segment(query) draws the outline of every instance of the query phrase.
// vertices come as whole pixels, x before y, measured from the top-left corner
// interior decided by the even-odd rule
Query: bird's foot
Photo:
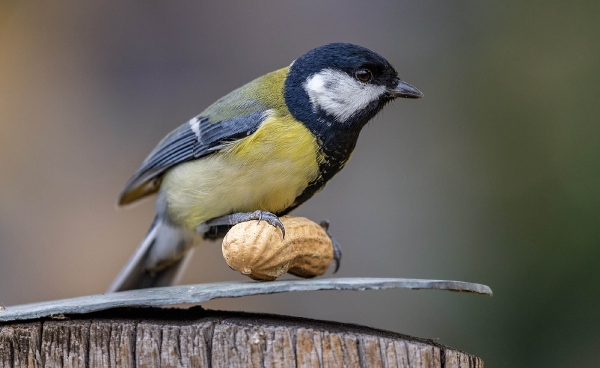
[[[320,222],[320,225],[325,231],[332,243],[333,249],[333,253],[335,264],[335,268],[333,273],[336,273],[339,269],[342,256],[342,253],[340,243],[333,237],[329,231],[329,226],[330,224],[328,220],[324,220]]]
[[[285,229],[283,225],[277,216],[270,212],[257,210],[253,212],[244,212],[236,213],[215,218],[208,221],[204,224],[210,227],[227,225],[232,226],[244,222],[253,220],[264,221],[271,225],[280,229],[282,233],[283,237],[285,237]]]

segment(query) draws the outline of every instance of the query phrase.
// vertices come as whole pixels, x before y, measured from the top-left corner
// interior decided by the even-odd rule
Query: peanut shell
[[[331,241],[321,226],[303,217],[282,216],[280,220],[286,229],[286,235],[283,239],[281,231],[265,221],[248,221],[235,225],[225,236],[222,246],[223,256],[230,267],[255,280],[274,280],[287,272],[300,277],[308,278],[324,274],[327,270],[333,258],[333,249]]]

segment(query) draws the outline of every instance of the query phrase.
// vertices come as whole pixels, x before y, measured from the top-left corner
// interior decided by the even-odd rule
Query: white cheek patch
[[[325,69],[320,72],[313,75],[307,79],[303,86],[309,97],[313,110],[321,109],[333,116],[340,122],[345,122],[356,113],[366,107],[386,92],[386,87],[359,82],[347,74],[343,72],[330,69]]]

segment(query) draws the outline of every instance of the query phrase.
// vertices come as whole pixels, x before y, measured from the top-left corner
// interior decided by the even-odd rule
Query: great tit
[[[126,205],[157,192],[156,216],[145,239],[108,290],[115,291],[169,285],[179,277],[195,245],[202,239],[220,237],[231,225],[250,220],[263,220],[285,231],[278,217],[287,214],[318,192],[349,160],[362,127],[389,102],[397,98],[420,98],[424,95],[416,88],[400,80],[395,69],[382,56],[361,46],[345,43],[332,43],[311,50],[294,61],[289,66],[264,75],[224,96],[198,115],[168,134],[149,155],[126,185],[118,200],[118,205]],[[336,244],[336,262],[342,256]]]

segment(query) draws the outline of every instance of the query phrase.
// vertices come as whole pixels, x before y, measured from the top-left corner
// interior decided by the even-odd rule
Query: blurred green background
[[[464,280],[491,285],[494,298],[433,291],[388,291],[297,293],[207,302],[207,308],[267,312],[363,324],[439,341],[482,357],[488,367],[579,367],[600,365],[600,94],[600,2],[512,1],[508,2],[292,1],[203,2],[195,1],[26,1],[0,0],[0,303],[8,305],[103,292],[143,237],[153,217],[152,200],[128,211],[115,211],[116,195],[150,150],[166,133],[195,115],[219,97],[258,76],[286,65],[312,47],[336,41],[358,43],[384,55],[397,69],[403,79],[423,90],[424,100],[395,102],[364,129],[351,162],[326,188],[294,213],[318,220],[328,218],[345,254],[339,276],[415,277]],[[218,244],[202,244],[182,282],[193,283],[244,279],[226,266]]]

